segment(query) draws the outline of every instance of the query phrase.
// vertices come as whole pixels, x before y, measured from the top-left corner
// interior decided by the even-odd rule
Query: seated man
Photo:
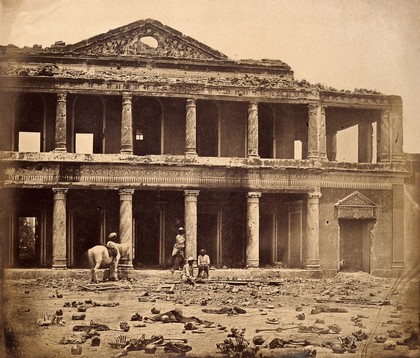
[[[182,281],[189,284],[193,286],[195,285],[195,279],[193,273],[193,266],[194,258],[190,256],[187,261],[187,262],[184,266],[181,273],[181,277]]]
[[[198,268],[198,277],[205,279],[209,277],[209,273],[210,259],[205,250],[201,249],[197,260]]]

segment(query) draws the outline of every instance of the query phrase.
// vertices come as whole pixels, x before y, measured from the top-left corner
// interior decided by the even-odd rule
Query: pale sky
[[[279,59],[291,66],[297,79],[305,79],[312,83],[321,83],[340,89],[364,88],[377,90],[388,95],[401,95],[404,105],[404,151],[420,153],[420,0],[209,0],[0,0],[1,7],[0,30],[0,45],[14,44],[20,47],[40,44],[46,47],[59,40],[74,43],[141,19],[153,18],[225,54],[232,59]]]

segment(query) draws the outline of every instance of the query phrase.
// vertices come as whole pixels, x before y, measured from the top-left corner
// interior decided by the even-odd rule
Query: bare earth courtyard
[[[260,357],[329,357],[338,355],[353,357],[416,357],[420,355],[418,335],[419,329],[419,276],[411,272],[396,279],[374,277],[365,273],[341,273],[333,278],[316,279],[292,277],[282,278],[270,276],[271,271],[257,270],[251,273],[246,270],[215,270],[208,281],[196,284],[194,288],[179,282],[179,273],[172,274],[168,271],[137,271],[128,279],[91,285],[86,270],[73,270],[63,278],[51,277],[20,279],[8,278],[2,281],[2,312],[4,333],[0,355],[8,357],[71,357],[80,352],[80,357],[151,356],[174,357],[182,356],[193,357],[255,356]],[[159,339],[147,354],[145,344],[151,339]],[[124,341],[133,343],[131,347],[124,350]],[[168,313],[167,318],[155,314],[159,312]]]

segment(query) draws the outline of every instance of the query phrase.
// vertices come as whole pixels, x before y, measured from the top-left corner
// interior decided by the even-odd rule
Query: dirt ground
[[[82,347],[81,357],[115,357],[121,352],[129,357],[157,356],[168,357],[201,357],[252,356],[251,351],[258,357],[330,357],[340,355],[346,357],[420,357],[418,334],[419,330],[419,279],[411,273],[397,279],[377,278],[364,273],[339,274],[333,278],[316,280],[295,278],[283,279],[272,277],[256,280],[240,280],[233,277],[219,281],[215,279],[191,287],[183,283],[175,284],[172,292],[170,283],[179,281],[179,273],[171,274],[168,270],[167,277],[146,275],[142,278],[131,278],[112,283],[106,282],[91,286],[86,274],[60,279],[4,280],[2,287],[2,301],[4,334],[0,343],[7,345],[0,352],[0,356],[26,358],[73,357],[72,349]],[[123,351],[123,345],[114,349],[111,344],[123,340],[140,343],[143,334],[146,339],[160,334],[165,338],[185,338],[191,350],[187,352],[164,352],[172,345],[157,344],[155,353],[146,353],[144,349]],[[193,322],[195,330],[186,329],[183,322],[152,321],[152,309],[158,309],[162,313],[177,309],[184,319],[195,317],[205,323]],[[86,334],[72,329],[78,325],[89,325],[93,322],[108,326],[109,330],[98,331],[99,347],[91,344],[98,339],[86,338]],[[237,344],[230,353],[216,345],[228,339]],[[87,307],[84,320],[72,320],[80,305]],[[283,348],[269,348],[275,337]],[[225,313],[209,313],[202,310],[216,310],[225,308]],[[248,345],[252,348],[243,353],[234,351]],[[120,328],[121,321],[130,325],[126,332]],[[131,321],[132,316],[138,312],[142,320]],[[256,332],[256,329],[278,329],[274,331]],[[393,343],[395,350],[384,349]],[[77,347],[74,342],[86,340]],[[342,349],[343,353],[333,352]]]

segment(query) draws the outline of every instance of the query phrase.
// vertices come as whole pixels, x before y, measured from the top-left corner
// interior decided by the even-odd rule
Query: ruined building
[[[1,194],[0,211],[3,263],[5,267],[32,267],[75,268],[86,267],[85,251],[93,245],[106,242],[109,232],[117,232],[121,241],[132,243],[133,258],[123,261],[122,268],[167,267],[178,228],[184,226],[187,237],[186,254],[196,257],[199,249],[206,249],[215,267],[273,266],[305,269],[327,274],[343,270],[361,270],[378,275],[390,275],[400,272],[404,265],[404,181],[407,174],[402,146],[402,98],[365,90],[346,91],[294,79],[293,70],[280,60],[232,60],[218,51],[154,20],[142,20],[70,45],[59,41],[49,48],[5,46],[0,47],[0,118]],[[348,128],[355,128],[357,140],[340,143],[358,155],[353,163],[338,160],[337,153],[341,133]]]

